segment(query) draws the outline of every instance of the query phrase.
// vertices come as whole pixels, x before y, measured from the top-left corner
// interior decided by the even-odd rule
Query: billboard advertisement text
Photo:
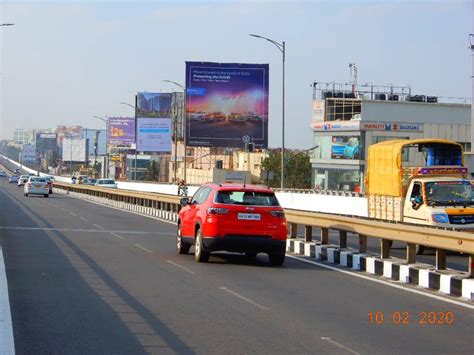
[[[117,146],[121,146],[130,147],[135,141],[135,118],[125,117],[109,117],[107,124],[107,143],[111,145]]]
[[[187,121],[186,138],[188,146],[225,147],[244,147],[246,142],[253,142],[257,148],[268,148],[268,92],[269,68],[268,64],[203,63],[199,62],[186,62],[186,101]]]
[[[171,118],[137,118],[137,150],[143,152],[171,152]]]

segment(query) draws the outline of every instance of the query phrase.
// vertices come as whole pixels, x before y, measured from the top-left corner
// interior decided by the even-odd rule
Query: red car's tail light
[[[225,208],[221,208],[211,207],[207,209],[207,214],[210,215],[224,215],[228,213],[229,211],[229,209]]]
[[[285,218],[285,214],[284,211],[278,210],[276,211],[270,211],[270,214],[274,217],[281,218]]]

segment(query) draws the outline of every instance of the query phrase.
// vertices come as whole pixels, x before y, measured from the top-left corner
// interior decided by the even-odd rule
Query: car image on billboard
[[[226,147],[243,147],[246,142],[253,142],[257,148],[268,148],[268,86],[269,68],[268,64],[251,64],[186,62],[186,84],[187,140],[188,146]]]

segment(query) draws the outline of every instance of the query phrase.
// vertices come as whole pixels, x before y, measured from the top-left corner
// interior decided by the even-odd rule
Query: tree
[[[304,152],[285,150],[285,164],[284,168],[285,180],[284,182],[285,188],[297,188],[306,189],[311,188],[311,183],[312,169],[310,161],[310,156]],[[268,182],[269,186],[277,188],[281,186],[281,151],[271,151],[269,155],[262,163],[262,169],[265,171],[274,171],[274,180]]]
[[[151,160],[148,167],[147,171],[145,172],[143,180],[150,181],[158,181],[159,179],[159,167],[156,161],[155,160]]]

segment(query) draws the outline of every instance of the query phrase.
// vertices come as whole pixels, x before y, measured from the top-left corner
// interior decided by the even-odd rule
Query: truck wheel
[[[210,253],[203,250],[202,233],[200,229],[199,228],[196,232],[195,239],[195,260],[198,262],[205,262],[209,261]]]
[[[188,254],[190,247],[190,245],[189,244],[182,241],[181,224],[178,224],[176,239],[177,251],[180,254]]]
[[[425,250],[425,247],[422,245],[416,245],[416,254],[419,255],[423,255]]]
[[[270,264],[273,266],[280,266],[284,263],[285,259],[285,254],[278,254],[272,253],[268,255],[269,257]]]

